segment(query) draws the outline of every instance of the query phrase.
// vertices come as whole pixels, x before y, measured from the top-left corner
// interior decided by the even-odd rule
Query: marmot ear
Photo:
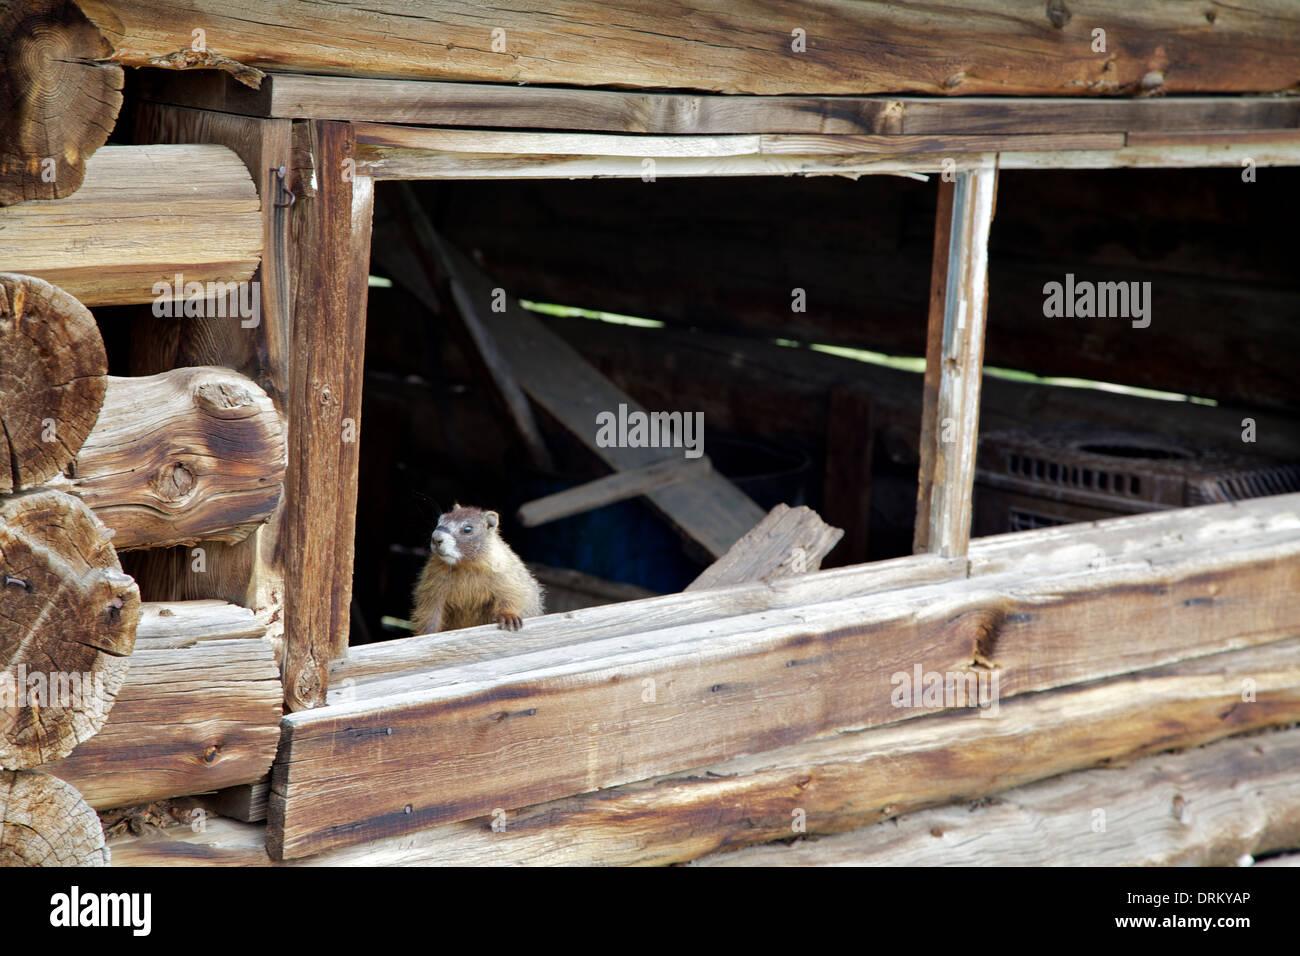
[[[456,510],[461,508],[462,507],[459,503],[458,501],[454,501],[452,510]]]
[[[493,511],[488,511],[485,515],[485,520],[488,526],[495,529],[499,523],[499,516],[497,512]]]

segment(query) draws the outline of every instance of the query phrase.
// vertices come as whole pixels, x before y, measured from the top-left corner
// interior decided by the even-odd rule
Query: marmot
[[[522,625],[522,618],[543,614],[543,589],[518,556],[498,535],[499,513],[455,504],[452,510],[440,515],[431,539],[431,552],[415,588],[411,624],[415,634],[426,634],[496,622],[503,629],[517,631]]]

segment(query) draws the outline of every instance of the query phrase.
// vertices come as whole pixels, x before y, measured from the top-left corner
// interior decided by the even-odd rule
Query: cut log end
[[[0,206],[33,199],[53,199],[73,194],[82,184],[86,159],[109,138],[122,103],[123,71],[119,64],[98,62],[112,53],[112,47],[71,0],[27,0],[0,5],[0,101],[11,106],[0,113]]]
[[[101,335],[92,314],[71,295],[39,278],[0,272],[0,425],[4,431],[0,445],[0,494],[46,482],[71,464],[97,419],[105,395],[107,362]]]
[[[0,620],[0,728],[0,768],[25,769],[63,756],[101,728],[125,677],[140,615],[140,595],[134,580],[123,573],[106,528],[79,500],[57,491],[39,490],[15,495],[0,502],[0,585],[3,589]]]
[[[73,786],[55,777],[40,772],[0,771],[0,866],[108,866],[110,857],[98,816]]]

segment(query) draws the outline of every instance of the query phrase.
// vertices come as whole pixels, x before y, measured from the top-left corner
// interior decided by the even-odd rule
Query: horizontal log
[[[1293,51],[1300,42],[1300,14],[1284,0],[1216,10],[1212,19],[1196,4],[1136,5],[1119,0],[1094,0],[1085,16],[1034,1],[1009,5],[999,0],[935,0],[922,11],[884,1],[847,5],[830,0],[805,0],[795,14],[755,0],[621,7],[615,17],[601,0],[568,0],[560,9],[538,12],[536,5],[500,1],[486,18],[481,7],[459,0],[420,3],[382,0],[359,7],[343,0],[286,0],[269,7],[256,0],[95,0],[82,8],[114,47],[114,58],[126,66],[145,67],[186,49],[192,23],[204,23],[211,51],[261,70],[531,84],[713,90],[726,93],[797,93],[852,94],[910,91],[944,94],[1095,96],[1120,93],[1265,92],[1288,89],[1295,83]],[[1105,23],[1106,53],[1096,52],[1093,27]]]
[[[255,91],[217,73],[166,74],[147,70],[140,75],[139,96],[155,102],[264,117],[327,119],[450,127],[520,128],[665,135],[814,134],[825,136],[1049,136],[1128,133],[1163,145],[1162,135],[1188,135],[1197,143],[1206,131],[1239,131],[1248,139],[1286,138],[1300,120],[1300,103],[1286,98],[1263,97],[1035,98],[714,95],[384,79],[273,73]]]
[[[1170,546],[1154,557],[1132,558],[1091,573],[990,575],[892,592],[867,606],[859,597],[773,613],[747,615],[451,667],[356,688],[352,701],[291,715],[284,721],[282,746],[272,779],[268,843],[272,856],[295,857],[350,843],[646,778],[822,735],[919,716],[923,707],[902,711],[891,703],[890,675],[920,667],[926,672],[976,674],[986,667],[1000,675],[1000,699],[1153,667],[1235,646],[1263,644],[1292,635],[1300,616],[1289,596],[1299,584],[1300,531],[1291,515],[1282,528],[1206,548]],[[1275,500],[1279,510],[1296,508],[1295,495]],[[509,770],[490,757],[509,753]]]
[[[1163,750],[1195,746],[1232,734],[1292,721],[1300,711],[1300,640],[1292,639],[1260,647],[1223,653],[1086,686],[1014,698],[1001,706],[997,719],[983,719],[972,713],[940,714],[742,757],[688,772],[509,811],[504,830],[492,830],[489,818],[466,821],[326,852],[293,862],[300,865],[635,865],[679,863],[716,851],[791,837],[792,810],[803,809],[807,834],[840,832],[951,801],[979,799],[1020,785],[1104,762],[1118,763]],[[116,866],[192,864],[267,865],[264,828],[235,827],[218,819],[201,834],[186,828],[111,842]],[[1241,699],[1245,679],[1253,681],[1254,701]]]
[[[50,483],[81,498],[115,534],[113,544],[119,551],[194,543],[203,540],[231,543],[243,540],[273,513],[281,497],[286,457],[284,430],[270,397],[250,379],[223,367],[193,367],[137,378],[110,377],[100,415],[76,458],[74,475]]]
[[[277,663],[270,644],[262,640],[198,640],[186,647],[167,646],[171,640],[139,638],[128,675],[108,720],[96,735],[78,746],[69,756],[42,768],[76,786],[95,809],[105,809],[209,791],[256,781],[266,775],[278,747],[282,692]]]
[[[86,161],[84,182],[77,192],[63,199],[21,202],[0,210],[0,272],[20,272],[44,278],[90,306],[145,303],[188,296],[184,289],[173,291],[178,273],[184,285],[202,283],[206,296],[215,292],[210,283],[243,283],[251,279],[262,255],[262,227],[258,196],[246,167],[230,149],[211,145],[104,146]],[[244,295],[245,302],[257,302],[257,295]],[[168,286],[161,293],[154,288],[161,282]]]
[[[971,806],[965,803],[906,816],[882,825],[823,839],[765,846],[704,858],[697,865],[1017,866],[1231,866],[1257,855],[1300,847],[1300,778],[1294,771],[1300,756],[1300,728],[1221,742],[1183,753],[1148,757],[1128,767],[1090,770],[1007,791],[995,800]]]
[[[143,602],[136,634],[142,648],[156,649],[186,647],[200,641],[261,638],[266,630],[266,624],[250,609],[219,600],[208,599],[170,602]]]

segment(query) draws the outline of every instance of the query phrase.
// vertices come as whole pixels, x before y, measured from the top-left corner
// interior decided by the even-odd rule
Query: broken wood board
[[[712,465],[707,457],[695,459],[674,458],[641,468],[617,472],[526,503],[518,508],[517,517],[525,527],[534,527],[641,495],[680,481],[690,481],[711,473]]]
[[[96,735],[78,745],[68,757],[44,765],[43,769],[75,785],[94,809],[107,809],[208,791],[258,780],[267,773],[278,747],[282,689],[273,650],[266,641],[253,639],[197,641],[188,647],[150,647],[148,641],[138,639],[128,674],[106,723]]]
[[[618,471],[643,467],[676,457],[681,451],[655,447],[619,447],[599,442],[599,416],[650,415],[630,397],[615,387],[570,346],[506,295],[504,312],[491,308],[497,297],[492,281],[453,246],[440,244],[449,272],[462,283],[467,297],[528,395],[566,428],[608,466]],[[648,493],[649,501],[688,538],[717,558],[763,518],[763,510],[727,479],[716,472],[691,482],[663,487]],[[400,244],[380,238],[375,244],[375,255],[393,277],[434,308],[428,297],[430,285],[412,251]]]
[[[1231,866],[1256,855],[1300,846],[1300,730],[1290,729],[1221,741],[1185,752],[1147,757],[1130,766],[1082,771],[1007,791],[992,799],[928,810],[852,832],[789,844],[771,844],[700,859],[698,865],[743,866],[851,865],[856,866]]]
[[[767,581],[778,578],[815,572],[819,570],[823,558],[833,549],[845,532],[841,529],[830,526],[813,510],[805,506],[793,508],[780,503],[761,522],[735,543],[729,551],[711,565],[686,587],[685,591],[706,590],[752,581]]]
[[[1291,636],[1300,624],[1300,609],[1290,597],[1300,585],[1300,530],[1289,528],[1212,550],[1188,547],[1086,573],[987,576],[895,591],[866,607],[856,598],[622,636],[497,660],[460,665],[356,687],[353,701],[287,716],[272,782],[268,842],[272,856],[291,858],[342,845],[643,779],[824,735],[919,716],[927,707],[895,707],[891,674],[934,673],[997,681],[996,699],[1080,683]]]
[[[1020,785],[1108,761],[1117,763],[1162,750],[1200,745],[1228,735],[1294,721],[1300,713],[1300,638],[1214,655],[1088,685],[1014,698],[1002,704],[994,720],[968,710],[932,715],[886,727],[840,735],[747,756],[682,773],[508,811],[503,829],[494,830],[488,817],[440,826],[292,861],[296,865],[637,865],[679,863],[714,852],[793,836],[794,810],[801,809],[807,834],[840,832],[955,800],[979,799]],[[265,830],[213,819],[201,834],[186,828],[111,841],[116,866],[185,864],[266,865]],[[1247,679],[1255,700],[1242,700]]]
[[[168,602],[142,602],[140,619],[136,634],[138,646],[154,650],[188,646],[199,641],[262,638],[266,631],[266,624],[253,610],[215,599]]]

